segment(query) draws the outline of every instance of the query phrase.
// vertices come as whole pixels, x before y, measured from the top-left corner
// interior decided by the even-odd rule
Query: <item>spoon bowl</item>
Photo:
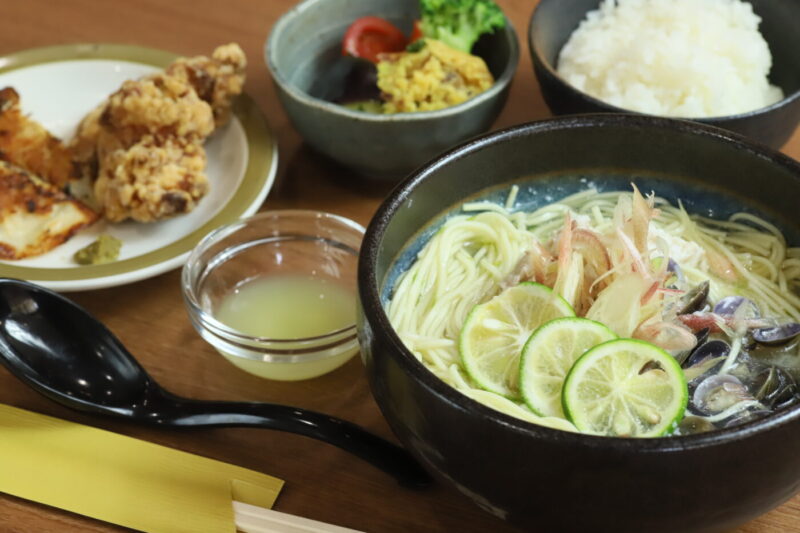
[[[84,311],[62,297],[20,282],[4,280],[0,282],[0,348],[4,365],[19,378],[54,400],[67,396],[71,407],[88,411],[125,416],[135,416],[135,406],[141,404],[153,383],[146,372],[121,344],[102,324],[88,316]]]
[[[27,282],[0,278],[0,363],[21,380],[50,399],[64,406],[81,411],[129,419],[153,425],[177,427],[256,427],[297,433],[332,444],[363,459],[396,478],[404,486],[417,487],[427,485],[430,480],[427,474],[405,450],[349,422],[323,414],[294,407],[266,403],[198,401],[179,397],[165,390],[155,381],[107,328],[82,308],[59,294]]]

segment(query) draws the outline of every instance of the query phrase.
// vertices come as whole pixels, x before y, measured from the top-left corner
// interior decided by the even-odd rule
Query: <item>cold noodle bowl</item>
[[[487,202],[464,203],[463,212],[448,219],[422,249],[412,266],[399,277],[387,306],[391,323],[411,352],[436,376],[471,398],[510,415],[553,428],[610,436],[643,437],[702,432],[744,423],[799,401],[795,380],[800,377],[800,248],[789,247],[780,231],[766,220],[742,211],[722,221],[696,215],[651,194],[586,190],[530,212],[513,210],[517,189],[513,186],[505,206]]]

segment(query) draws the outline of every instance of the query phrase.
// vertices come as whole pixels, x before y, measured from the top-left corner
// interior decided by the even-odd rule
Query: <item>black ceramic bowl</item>
[[[408,177],[382,204],[367,230],[359,261],[360,343],[374,397],[399,439],[432,473],[493,514],[534,531],[690,532],[723,530],[752,519],[791,497],[800,487],[800,405],[728,430],[691,436],[648,439],[607,438],[563,432],[533,425],[491,410],[455,391],[435,377],[406,349],[391,326],[384,309],[394,278],[407,266],[427,236],[467,198],[502,199],[513,182],[520,186],[519,201],[532,207],[585,187],[588,180],[602,189],[628,190],[634,178],[641,189],[684,200],[688,210],[722,216],[743,209],[754,209],[783,229],[789,243],[800,244],[800,222],[797,217],[800,194],[800,163],[723,130],[691,122],[636,115],[600,114],[553,119],[503,130],[463,144]]]
[[[784,90],[784,99],[770,106],[742,114],[709,118],[697,118],[698,122],[718,126],[744,135],[774,148],[779,148],[787,141],[800,121],[800,31],[797,26],[800,19],[800,1],[750,0],[755,13],[763,19],[759,28],[770,48],[773,59],[770,81]],[[546,103],[555,115],[600,112],[627,112],[627,110],[608,104],[574,88],[556,73],[558,55],[570,36],[589,11],[597,9],[601,0],[541,0],[531,18],[528,33],[528,42],[536,76]]]

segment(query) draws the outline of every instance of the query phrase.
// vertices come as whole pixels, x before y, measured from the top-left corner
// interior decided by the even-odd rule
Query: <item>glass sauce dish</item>
[[[364,228],[351,220],[323,212],[299,210],[265,212],[216,229],[204,238],[192,252],[182,271],[183,296],[193,325],[198,332],[228,360],[241,369],[264,378],[287,381],[308,379],[330,372],[347,362],[358,350],[355,321],[356,313],[356,274],[358,254]]]

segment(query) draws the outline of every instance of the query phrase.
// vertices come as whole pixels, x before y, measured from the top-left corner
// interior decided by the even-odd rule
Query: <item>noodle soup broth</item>
[[[721,190],[655,174],[634,175],[607,170],[589,174],[553,174],[496,186],[453,206],[418,231],[395,259],[383,286],[382,300],[392,325],[414,356],[439,379],[480,403],[529,422],[559,429],[611,436],[685,435],[739,425],[800,401],[796,383],[800,376],[800,252],[797,228],[761,205]],[[564,387],[578,364],[569,357],[555,361],[559,369],[537,368],[537,384],[520,372],[520,357],[527,340],[545,324],[513,318],[513,333],[498,326],[490,308],[504,305],[509,289],[528,283],[545,287],[570,305],[566,315],[602,323],[621,339],[634,338],[667,353],[681,369],[668,378],[665,366],[646,358],[631,369],[627,387],[637,391],[643,381],[645,400],[621,404],[608,389],[606,404],[591,397],[592,425],[573,423],[579,418],[559,408],[544,410],[529,397],[539,395],[538,385],[546,382],[557,404],[573,404]],[[481,334],[478,341],[466,340],[469,316],[481,313],[482,321],[510,339],[507,343]],[[657,387],[686,397],[682,409],[678,398],[663,402],[671,408],[659,411]],[[584,322],[568,322],[562,329],[568,333]],[[623,383],[617,379],[610,387],[619,390]],[[569,356],[579,359],[591,349]],[[617,366],[622,354],[609,359]],[[492,351],[505,350],[501,355],[486,355]]]

